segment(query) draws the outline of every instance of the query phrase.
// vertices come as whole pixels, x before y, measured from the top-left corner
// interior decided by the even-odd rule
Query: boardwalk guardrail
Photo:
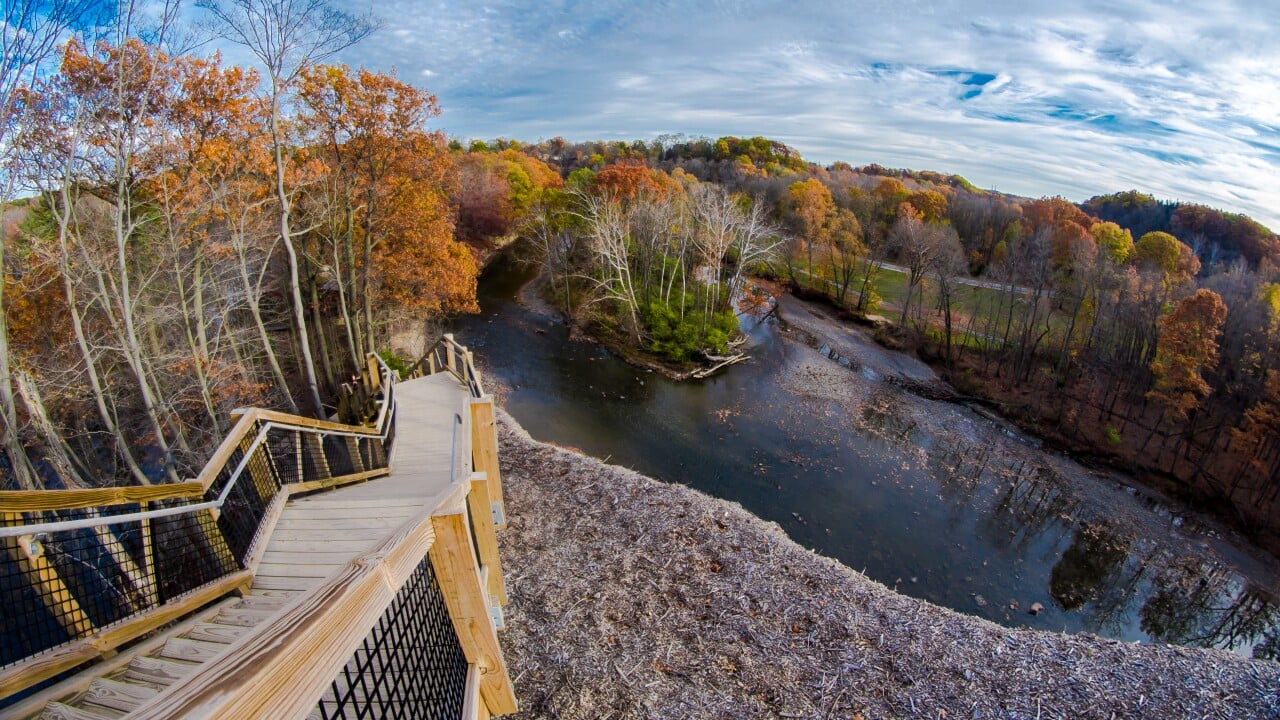
[[[310,594],[308,600],[289,609],[226,655],[200,668],[179,690],[140,710],[132,718],[212,717],[297,718],[311,713],[311,717],[485,718],[517,711],[514,689],[497,638],[506,597],[495,532],[502,513],[493,399],[481,393],[482,384],[470,353],[446,335],[419,366],[425,373],[450,372],[469,389],[470,413],[455,415],[451,447],[451,491],[439,504],[405,523],[376,547],[354,559]]]

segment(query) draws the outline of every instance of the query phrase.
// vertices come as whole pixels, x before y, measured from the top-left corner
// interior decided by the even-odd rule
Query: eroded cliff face
[[[736,505],[534,440],[503,412],[499,438],[510,526],[500,537],[511,602],[502,639],[523,709],[517,717],[597,718],[1058,717],[1273,717],[1280,713],[1280,663],[1244,660],[1224,652],[1124,643],[1091,636],[1009,629],[896,593],[848,568],[796,545],[774,524],[764,522]]]

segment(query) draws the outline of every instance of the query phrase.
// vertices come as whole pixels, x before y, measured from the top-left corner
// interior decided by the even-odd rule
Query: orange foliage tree
[[[299,120],[306,135],[316,139],[317,151],[327,170],[327,196],[311,205],[321,227],[328,228],[324,257],[332,259],[347,289],[341,296],[356,308],[358,332],[348,333],[350,351],[354,358],[381,344],[380,332],[390,320],[415,314],[474,309],[476,261],[453,239],[453,225],[447,194],[452,165],[442,133],[426,131],[426,122],[440,113],[435,97],[390,75],[336,65],[307,68],[301,73],[298,93],[303,105]]]
[[[1162,407],[1164,416],[1177,422],[1184,422],[1211,390],[1202,373],[1216,368],[1219,356],[1218,338],[1227,315],[1227,307],[1217,293],[1207,289],[1200,289],[1193,295],[1181,301],[1172,313],[1160,319],[1156,355],[1150,367],[1155,382],[1147,395]]]

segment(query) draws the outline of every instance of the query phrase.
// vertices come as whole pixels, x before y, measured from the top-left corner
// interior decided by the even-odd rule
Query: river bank
[[[515,718],[943,718],[1280,717],[1280,663],[1243,659],[1221,651],[1119,642],[1089,635],[1011,629],[898,594],[835,561],[799,547],[777,526],[747,513],[741,506],[536,441],[504,412],[500,414],[500,450],[510,526],[499,536],[511,601],[502,640],[523,710]]]

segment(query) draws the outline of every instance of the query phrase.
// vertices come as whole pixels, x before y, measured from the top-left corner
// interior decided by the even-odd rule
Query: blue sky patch
[[[1059,194],[1076,200],[1136,186],[1161,198],[1180,198],[1245,213],[1280,228],[1280,167],[1274,148],[1280,97],[1280,3],[1275,0],[1188,0],[1174,5],[1143,0],[1109,0],[1105,3],[1010,4],[978,0],[833,3],[814,0],[721,0],[715,3],[647,3],[634,0],[502,0],[490,3],[381,0],[371,7],[386,23],[376,35],[344,52],[337,60],[378,70],[399,69],[401,77],[422,82],[439,97],[444,132],[460,138],[563,136],[575,140],[624,136],[648,140],[660,134],[767,136],[789,143],[814,162],[851,161],[963,174],[976,184],[1034,197]],[[369,0],[333,0],[348,10],[369,11]],[[234,47],[214,42],[234,62],[245,61]]]

